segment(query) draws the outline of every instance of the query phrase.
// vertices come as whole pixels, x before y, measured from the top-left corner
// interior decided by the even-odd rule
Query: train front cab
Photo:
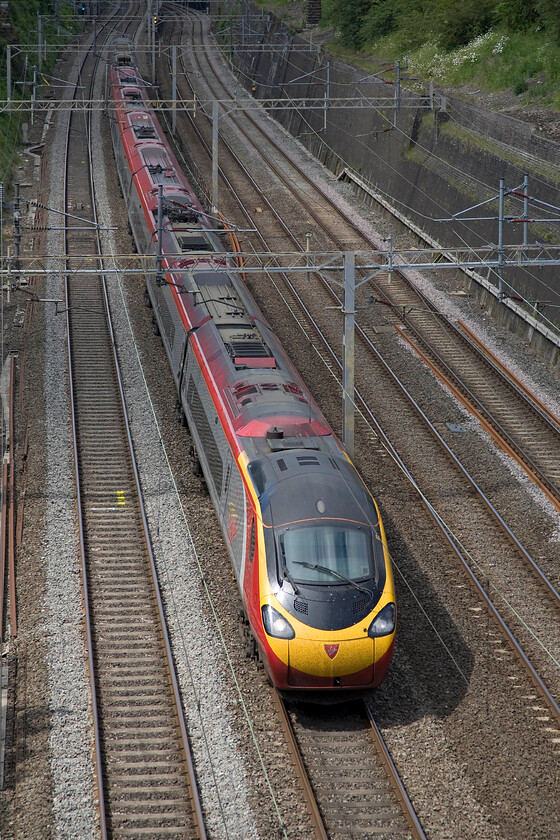
[[[368,519],[360,522],[317,516],[319,501],[332,508],[341,487],[348,488],[347,477],[337,483],[331,476],[330,494],[325,484],[325,475],[320,473],[307,483],[305,497],[297,500],[296,506],[301,512],[301,518],[272,526],[270,498],[253,496],[257,526],[257,548],[253,568],[247,568],[246,592],[254,594],[250,617],[265,668],[272,683],[283,693],[314,691],[322,693],[365,691],[379,686],[385,677],[392,658],[395,638],[396,614],[394,586],[385,535],[377,507],[350,464],[350,475],[360,481],[351,496],[349,507],[355,507],[357,497],[362,513],[367,503]],[[345,545],[356,557],[350,580],[348,562],[338,565],[342,572],[339,577],[334,546]],[[287,499],[294,493],[288,482],[275,488]],[[363,544],[367,558],[356,556]],[[290,557],[286,558],[286,547],[294,546]],[[281,502],[272,506],[277,512],[283,507]],[[347,509],[339,504],[339,512],[347,513]],[[314,568],[326,564],[323,571]],[[364,567],[355,569],[358,562]]]

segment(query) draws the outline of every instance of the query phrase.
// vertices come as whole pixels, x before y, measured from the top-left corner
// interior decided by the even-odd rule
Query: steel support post
[[[174,136],[176,133],[177,109],[177,45],[173,45],[172,48],[172,132]]]
[[[11,74],[12,70],[11,65],[11,45],[7,43],[6,48],[7,76],[7,82],[6,80],[7,90],[7,101],[9,102],[11,99]]]
[[[327,61],[326,66],[326,83],[324,111],[324,127],[323,125],[324,136],[326,136],[327,124],[327,114],[328,108],[330,104],[330,61]]]
[[[42,16],[38,12],[37,16],[38,26],[38,62],[39,72],[43,71],[42,70],[43,52],[43,23]]]
[[[355,368],[355,346],[354,333],[355,311],[355,253],[347,250],[344,254],[344,285],[343,324],[343,444],[349,456],[353,461],[354,455],[354,390]]]
[[[523,224],[523,245],[528,247],[528,234],[529,202],[529,178],[528,174],[524,174],[524,185],[523,189],[524,195],[524,212],[523,210],[525,220]]]
[[[154,15],[152,15],[150,21],[150,26],[152,31],[151,44],[152,73],[152,84],[156,85],[156,72],[155,51],[156,27]]]
[[[503,178],[501,178],[499,184],[499,199],[498,252],[498,294],[498,298],[500,302],[504,299],[503,285],[503,270],[504,252],[503,241],[504,219],[504,208],[505,186],[505,182]]]
[[[218,208],[218,104],[217,100],[213,100],[212,105],[212,209],[213,213],[216,213]]]
[[[31,114],[30,121],[31,119],[31,125],[35,124],[34,123],[34,114],[36,97],[37,87],[37,66],[33,64],[33,80],[32,87],[31,110]]]

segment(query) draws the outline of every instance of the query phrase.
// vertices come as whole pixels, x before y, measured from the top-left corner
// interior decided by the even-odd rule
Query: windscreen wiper
[[[306,561],[292,561],[292,563],[304,566],[313,570],[318,570],[332,575],[350,584],[364,594],[370,595],[372,594],[368,590],[361,586],[351,579],[343,575],[337,571],[319,564],[313,564]]]
[[[294,594],[297,595],[300,593],[289,571],[288,570],[284,552],[282,550],[282,567],[283,577],[288,580],[292,587]]]

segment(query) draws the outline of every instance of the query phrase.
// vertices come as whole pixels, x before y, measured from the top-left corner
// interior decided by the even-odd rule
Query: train
[[[121,37],[114,42],[107,64],[107,99],[115,159],[137,252],[150,255],[155,270],[146,274],[145,301],[152,310],[154,329],[161,337],[177,389],[177,414],[190,431],[192,468],[202,478],[211,497],[232,564],[241,599],[239,621],[246,652],[262,662],[269,680],[282,695],[332,702],[379,687],[386,676],[394,651],[397,613],[390,557],[379,508],[246,286],[226,247],[229,243],[227,226],[207,213],[177,161],[151,104],[149,87],[140,75],[132,44]]]

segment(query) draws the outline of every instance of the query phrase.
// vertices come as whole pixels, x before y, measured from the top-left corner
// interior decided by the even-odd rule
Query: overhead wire
[[[435,160],[439,165],[448,167],[463,177],[478,183],[480,188],[490,191],[495,191],[495,187],[466,172],[459,167],[446,161],[430,149],[420,144],[397,125],[390,127],[399,133],[407,140]],[[376,156],[385,168],[389,168],[394,172],[406,183],[413,187],[429,200],[447,212],[447,208],[438,201],[436,197],[427,193],[409,180],[398,170],[389,164],[368,144],[363,142],[360,137],[350,133],[342,126],[338,126],[339,130],[361,143],[368,152]],[[429,216],[386,193],[383,193],[391,203],[396,204],[408,211],[417,215],[429,221],[434,221],[433,217]],[[455,219],[455,226],[464,228],[484,245],[491,245],[490,241],[478,231],[467,225],[460,219]],[[528,275],[531,280],[539,282],[541,286],[556,295],[556,289],[544,279],[538,278],[525,266],[518,266],[518,270]],[[312,133],[318,134],[309,121],[288,95],[288,98],[299,115],[307,125]],[[515,286],[508,282],[509,288],[516,294],[529,306],[533,307],[533,302],[526,299]],[[385,120],[386,116],[378,107],[370,103],[373,110],[377,112]],[[452,232],[458,237],[462,244],[468,245],[457,229]],[[325,147],[335,155],[339,157],[338,153],[321,138]],[[543,212],[553,214],[553,206],[547,207],[543,204]],[[552,322],[539,311],[540,316],[552,326]],[[368,99],[362,91],[359,92],[369,104]],[[379,192],[383,192],[377,184],[374,189]],[[495,269],[491,269],[491,275],[497,276]],[[491,200],[498,200],[497,194]],[[510,200],[516,201],[510,195]],[[541,221],[546,224],[546,218]]]

